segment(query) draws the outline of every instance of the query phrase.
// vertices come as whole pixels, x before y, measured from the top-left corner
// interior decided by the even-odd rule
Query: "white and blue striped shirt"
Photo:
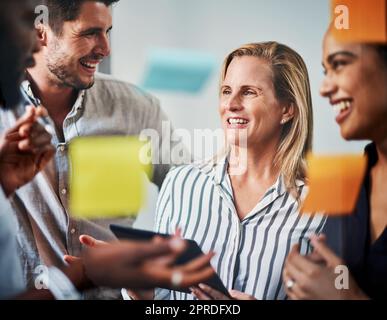
[[[174,233],[178,227],[182,229],[182,237],[195,240],[204,252],[214,251],[217,255],[211,260],[212,265],[228,289],[235,289],[252,295],[258,299],[285,299],[286,295],[282,283],[282,271],[285,260],[293,244],[300,243],[302,255],[310,252],[309,237],[314,233],[320,233],[326,220],[322,215],[300,215],[297,201],[291,194],[286,191],[282,176],[268,190],[252,211],[241,221],[237,214],[233,199],[233,193],[229,176],[227,172],[227,162],[223,161],[215,165],[187,165],[178,167],[170,171],[161,189],[156,212],[156,231],[164,233]],[[156,289],[155,299],[175,299],[182,300],[195,298],[189,294],[163,289]],[[306,194],[306,188],[303,182],[297,180],[297,184],[302,200]]]

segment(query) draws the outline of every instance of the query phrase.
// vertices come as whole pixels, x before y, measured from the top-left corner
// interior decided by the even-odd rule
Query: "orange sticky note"
[[[332,23],[331,28],[336,39],[342,42],[355,42],[378,43],[387,43],[387,0],[370,0],[366,1],[362,0],[331,0],[331,11]]]
[[[348,155],[318,156],[309,154],[307,158],[308,166],[308,179],[309,191],[302,207],[301,212],[306,213],[323,212],[328,215],[351,214],[355,208],[357,200],[364,177],[367,163],[367,158],[362,155]]]

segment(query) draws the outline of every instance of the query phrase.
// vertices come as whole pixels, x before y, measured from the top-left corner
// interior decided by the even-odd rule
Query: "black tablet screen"
[[[145,240],[143,241],[151,240],[154,236],[169,237],[171,236],[167,234],[162,234],[149,231],[131,228],[118,225],[111,224],[110,227],[111,231],[115,234],[117,238],[121,239],[136,240]],[[186,240],[188,243],[188,247],[178,258],[175,263],[177,265],[184,264],[198,257],[204,253],[202,251],[196,242],[192,240]],[[229,297],[230,297],[228,291],[217,274],[215,274],[209,279],[204,283]],[[182,291],[184,292],[191,293],[188,289]]]

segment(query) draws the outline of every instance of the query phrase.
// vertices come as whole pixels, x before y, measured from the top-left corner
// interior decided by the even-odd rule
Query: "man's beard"
[[[54,47],[55,49],[50,51],[46,58],[46,63],[48,69],[55,78],[55,83],[60,85],[60,86],[72,88],[76,90],[83,90],[91,88],[94,84],[94,77],[91,82],[87,83],[81,81],[75,71],[73,73],[69,69],[69,65],[68,61],[72,61],[65,54],[59,51],[59,46],[57,43]]]
[[[54,64],[48,63],[47,66],[52,75],[58,80],[59,85],[72,88],[76,90],[85,90],[91,88],[94,84],[94,77],[91,82],[87,83],[82,82],[77,76],[68,71],[68,68],[64,65],[57,62],[57,63]]]

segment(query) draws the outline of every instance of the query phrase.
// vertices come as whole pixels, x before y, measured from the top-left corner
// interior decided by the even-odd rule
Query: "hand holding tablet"
[[[142,230],[111,224],[110,228],[115,235],[120,239],[137,240],[144,241],[148,241],[157,236],[164,238],[169,237],[171,235],[157,233],[149,231]],[[183,265],[196,258],[204,254],[196,242],[192,240],[186,240],[188,244],[187,249],[175,260],[175,265]],[[206,285],[213,288],[222,293],[228,297],[230,297],[230,294],[217,274],[215,273],[210,279],[205,282]],[[172,278],[172,285],[174,282],[174,287],[178,287],[179,281],[179,274],[175,274]],[[183,292],[191,293],[189,289],[181,290]]]

